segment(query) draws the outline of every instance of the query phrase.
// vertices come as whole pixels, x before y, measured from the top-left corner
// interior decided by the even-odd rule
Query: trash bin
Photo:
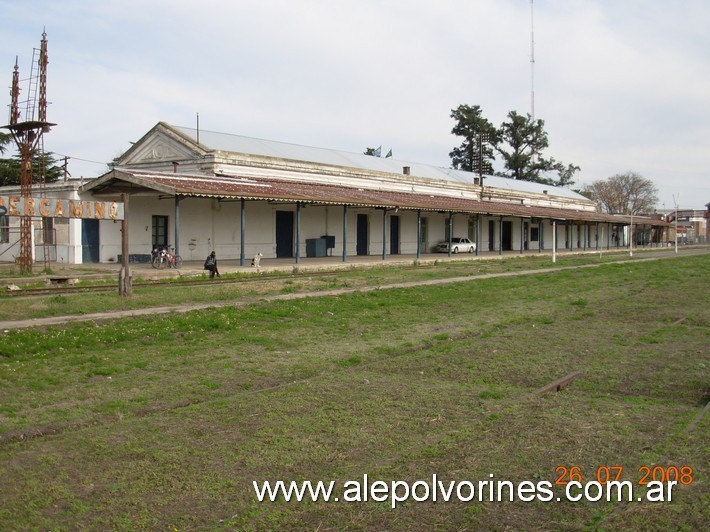
[[[319,238],[317,239],[306,239],[306,257],[326,257],[326,240],[323,238]]]
[[[327,254],[332,256],[332,249],[335,248],[335,236],[329,235],[323,235],[325,236],[321,236],[321,238],[326,240],[326,246]]]

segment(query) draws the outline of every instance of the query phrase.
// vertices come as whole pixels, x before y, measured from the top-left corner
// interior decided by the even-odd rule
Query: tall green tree
[[[549,147],[548,135],[544,128],[544,121],[539,119],[534,121],[530,114],[523,116],[514,111],[510,111],[506,120],[498,130],[499,142],[497,149],[503,159],[505,170],[502,174],[506,177],[558,186],[571,186],[574,182],[574,175],[581,169],[577,166],[572,164],[567,165],[551,157],[547,158],[543,155],[545,150]],[[557,173],[557,179],[550,177],[551,173]]]
[[[457,122],[451,133],[457,136],[463,137],[463,141],[459,147],[453,149],[449,154],[454,168],[478,173],[492,173],[492,163],[495,158],[494,150],[498,137],[498,131],[490,121],[483,117],[480,106],[461,105],[451,111],[451,117]]]
[[[513,179],[540,182],[544,182],[543,172],[550,171],[552,162],[542,157],[543,151],[549,147],[548,139],[543,120],[533,120],[529,114],[523,116],[514,111],[510,111],[507,116],[508,120],[502,124],[499,130],[501,142],[497,149],[503,159],[505,170],[503,175]]]
[[[566,166],[560,162],[554,161],[553,170],[557,172],[558,176],[558,180],[551,183],[556,186],[560,186],[564,187],[571,186],[575,183],[574,178],[575,174],[580,171],[580,167],[576,165],[570,164]]]
[[[11,142],[12,138],[10,134],[6,133],[0,132],[0,154],[4,153],[7,150],[6,145],[7,145]]]
[[[498,175],[514,179],[532,181],[557,186],[570,186],[574,184],[574,176],[581,169],[573,164],[565,164],[552,158],[545,157],[544,152],[549,146],[548,139],[543,120],[533,120],[530,115],[521,115],[514,111],[508,112],[507,119],[499,128],[495,128],[483,115],[479,105],[461,105],[451,111],[451,117],[457,122],[451,133],[464,138],[462,144],[449,153],[454,168],[485,174],[493,173],[492,164],[497,153],[501,156],[504,168]]]
[[[63,167],[56,165],[57,161],[51,152],[46,152],[40,155],[35,154],[32,158],[32,179],[33,183],[39,183],[44,169],[45,183],[50,183],[58,180],[64,175]],[[21,185],[21,158],[17,155],[11,158],[0,158],[0,186],[13,185]]]

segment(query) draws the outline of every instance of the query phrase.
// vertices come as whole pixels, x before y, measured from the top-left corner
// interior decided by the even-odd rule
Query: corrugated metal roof
[[[140,187],[145,191],[183,196],[226,198],[285,202],[292,203],[296,202],[382,208],[395,208],[415,210],[480,214],[577,221],[582,222],[605,222],[628,224],[629,218],[590,211],[532,206],[504,202],[482,201],[450,196],[366,189],[335,185],[262,178],[230,177],[212,177],[201,175],[153,172],[138,170],[115,169],[84,186],[83,191],[98,193],[114,194],[124,190],[130,184],[132,192],[139,192],[135,187]],[[667,225],[661,221],[638,217],[634,217],[635,224]]]
[[[471,184],[478,175],[471,172],[440,167],[423,163],[371,156],[363,154],[301,145],[230,134],[199,130],[200,144],[208,149],[245,154],[251,154],[299,161],[310,162],[383,172],[401,175],[404,166],[410,167],[413,176]],[[546,190],[557,196],[573,199],[588,199],[569,189],[525,181],[521,181],[497,176],[484,176],[484,183],[489,186],[506,190],[541,194]],[[192,139],[197,142],[197,129],[188,127],[170,126]]]

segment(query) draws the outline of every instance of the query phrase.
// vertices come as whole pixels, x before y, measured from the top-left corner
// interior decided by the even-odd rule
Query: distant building
[[[679,243],[686,244],[703,244],[708,242],[708,214],[709,210],[689,209],[677,210],[677,223]],[[676,210],[668,212],[667,219],[670,225],[671,235],[675,228]]]

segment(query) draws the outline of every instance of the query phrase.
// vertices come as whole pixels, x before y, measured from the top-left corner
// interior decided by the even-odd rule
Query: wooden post
[[[122,193],[121,200],[124,205],[124,216],[121,222],[122,244],[122,256],[121,267],[119,275],[119,295],[122,296],[127,297],[132,295],[132,281],[129,268],[129,257],[128,224],[127,220],[128,216],[128,195]]]
[[[534,394],[540,394],[548,392],[558,392],[570,385],[570,383],[584,376],[581,371],[577,371],[559,379],[535,391]]]

